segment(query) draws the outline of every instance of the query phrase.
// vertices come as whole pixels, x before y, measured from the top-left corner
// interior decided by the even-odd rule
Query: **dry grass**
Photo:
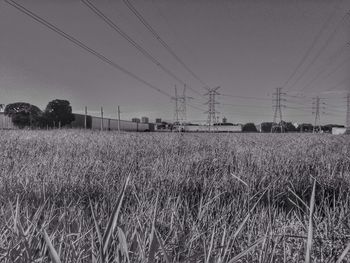
[[[209,262],[349,262],[350,218],[349,192],[350,188],[350,140],[348,136],[268,134],[121,134],[84,131],[0,131],[0,262]]]

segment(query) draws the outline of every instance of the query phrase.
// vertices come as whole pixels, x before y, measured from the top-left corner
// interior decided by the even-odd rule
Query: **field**
[[[134,133],[118,134],[110,132],[72,131],[0,131],[0,262],[264,262],[350,262],[350,255],[345,255],[350,241],[350,136],[342,136],[302,134],[179,134]]]

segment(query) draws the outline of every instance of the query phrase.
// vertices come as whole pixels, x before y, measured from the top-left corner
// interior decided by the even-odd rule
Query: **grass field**
[[[350,238],[350,136],[299,134],[120,134],[109,132],[62,131],[0,131],[0,262],[265,262],[350,262],[350,256],[345,254]]]

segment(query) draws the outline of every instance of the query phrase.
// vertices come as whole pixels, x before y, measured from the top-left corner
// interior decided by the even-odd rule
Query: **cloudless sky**
[[[286,120],[297,122],[313,122],[311,97],[318,95],[325,98],[326,108],[321,118],[323,123],[345,123],[345,92],[350,90],[349,68],[350,47],[345,44],[350,41],[349,33],[350,17],[345,15],[350,9],[350,0],[153,0],[129,0],[148,22],[194,73],[210,87],[220,86],[218,98],[220,117],[226,116],[231,123],[272,121],[273,115],[271,96],[275,88],[283,86],[296,68],[322,28],[322,33],[302,65],[287,84],[285,89],[289,95],[285,104],[291,107],[283,110]],[[0,6],[0,102],[6,104],[17,101],[29,102],[44,109],[48,101],[56,98],[70,100],[74,112],[81,112],[86,105],[91,115],[98,115],[99,107],[104,106],[105,115],[115,117],[117,105],[121,107],[123,120],[135,117],[148,116],[152,119],[159,117],[169,120],[173,118],[174,104],[171,99],[96,58],[22,13],[2,0]],[[180,92],[183,86],[150,61],[107,25],[79,0],[18,0],[17,2],[141,78],[173,96],[175,84]],[[187,88],[187,95],[194,98],[187,101],[195,107],[188,106],[188,119],[195,121],[206,120],[206,98],[197,94],[206,92],[204,86],[176,61],[139,21],[122,0],[90,0],[125,32],[167,68],[198,93]]]

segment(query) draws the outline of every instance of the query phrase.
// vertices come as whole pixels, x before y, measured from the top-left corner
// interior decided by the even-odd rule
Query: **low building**
[[[16,127],[13,123],[10,117],[7,116],[3,113],[5,112],[0,112],[0,129],[15,129]]]
[[[141,122],[139,118],[132,118],[132,122],[139,123]]]
[[[230,125],[218,125],[212,126],[210,127],[210,131],[215,132],[242,132],[242,125],[238,124],[232,124]],[[183,131],[188,132],[208,132],[209,130],[209,126],[207,125],[187,125],[183,126]]]
[[[340,135],[348,133],[347,132],[347,130],[344,126],[344,128],[337,127],[333,127],[332,130],[332,134],[336,135]]]

